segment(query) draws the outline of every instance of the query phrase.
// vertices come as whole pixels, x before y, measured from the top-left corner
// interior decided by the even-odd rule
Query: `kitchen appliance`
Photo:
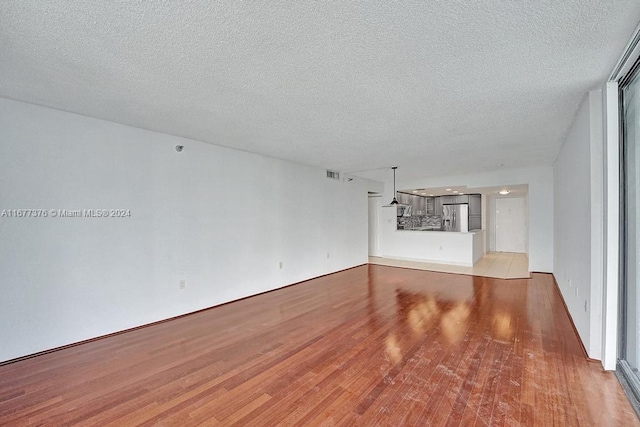
[[[442,209],[443,213],[442,218],[442,226],[444,231],[467,232],[469,231],[469,204],[443,204]]]
[[[409,205],[397,204],[397,217],[411,217],[412,211],[412,207]]]

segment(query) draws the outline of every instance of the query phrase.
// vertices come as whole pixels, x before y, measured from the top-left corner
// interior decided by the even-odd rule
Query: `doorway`
[[[527,226],[526,203],[525,198],[497,198],[495,201],[495,251],[502,252],[527,253]]]
[[[368,250],[369,256],[378,256],[379,252],[379,212],[381,196],[380,194],[373,193],[369,193],[368,204]]]

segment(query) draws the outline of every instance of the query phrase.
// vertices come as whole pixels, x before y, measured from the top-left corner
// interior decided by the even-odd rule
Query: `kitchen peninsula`
[[[475,230],[467,232],[432,231],[404,230],[395,230],[387,236],[387,247],[393,250],[388,254],[383,254],[383,257],[465,266],[473,266],[485,253],[484,247],[485,243],[484,230]]]
[[[481,228],[481,195],[473,195],[462,197],[433,197],[433,202],[427,206],[428,199],[424,201],[415,198],[416,196],[399,194],[398,200],[402,204],[396,209],[386,209],[387,225],[393,224],[393,229],[387,228],[384,233],[386,253],[382,257],[465,266],[472,266],[485,254],[485,232]]]

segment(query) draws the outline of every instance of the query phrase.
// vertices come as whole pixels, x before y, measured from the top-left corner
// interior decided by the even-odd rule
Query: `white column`
[[[615,370],[617,361],[618,329],[619,259],[619,191],[620,185],[619,172],[619,123],[618,86],[617,82],[608,82],[604,84],[603,95],[605,177],[604,198],[606,206],[605,213],[605,233],[604,237],[605,249],[604,269],[605,273],[605,282],[603,298],[603,329],[602,362],[605,370]]]

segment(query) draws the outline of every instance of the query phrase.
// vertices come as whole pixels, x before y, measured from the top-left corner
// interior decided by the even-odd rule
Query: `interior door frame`
[[[368,236],[368,256],[380,256],[380,244],[379,240],[380,232],[380,215],[379,210],[381,207],[382,194],[369,192],[368,195],[368,220],[367,224]],[[374,226],[374,230],[372,234],[372,221],[371,214],[372,210],[375,214]],[[372,240],[374,249],[372,252]]]
[[[492,216],[491,214],[492,238],[492,247],[493,251],[498,252],[497,243],[497,201],[505,199],[523,199],[524,205],[524,220],[525,224],[524,231],[524,252],[528,257],[529,251],[529,210],[528,195],[524,194],[525,195],[510,196],[496,196],[492,198],[491,204]]]

